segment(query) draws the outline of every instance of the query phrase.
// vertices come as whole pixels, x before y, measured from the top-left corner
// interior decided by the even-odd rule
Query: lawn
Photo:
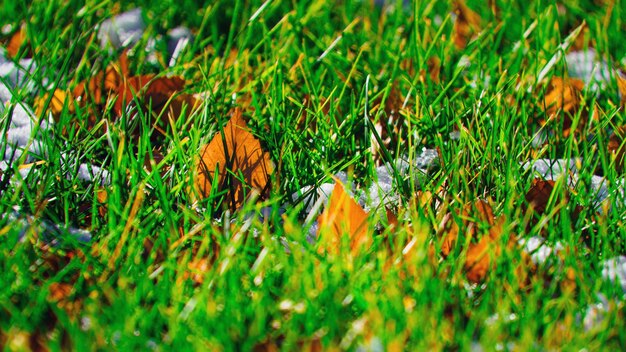
[[[626,348],[626,178],[626,114],[626,3],[622,1],[370,1],[259,1],[255,0],[175,1],[4,1],[0,11],[0,149],[4,157],[0,164],[0,345],[5,350],[315,350],[618,350]]]

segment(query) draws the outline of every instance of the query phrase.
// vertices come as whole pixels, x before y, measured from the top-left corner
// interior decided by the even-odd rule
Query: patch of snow
[[[101,47],[105,48],[109,45],[116,49],[123,47],[132,47],[139,41],[145,29],[145,25],[140,7],[132,10],[125,12],[104,21],[100,25],[97,36],[100,41]]]
[[[626,295],[626,256],[619,256],[607,260],[603,263],[602,276],[605,279],[620,287]]]
[[[22,104],[17,104],[13,106],[11,118],[11,127],[18,127],[31,126],[33,123],[33,115],[31,111]]]
[[[609,310],[609,303],[607,299],[602,294],[598,294],[599,301],[593,304],[588,305],[583,317],[582,321],[585,331],[589,331],[594,329],[600,326],[604,321]]]
[[[604,89],[610,84],[611,78],[611,69],[605,60],[598,57],[594,48],[581,51],[575,51],[570,53],[565,56],[570,77],[581,79],[589,89],[591,91],[597,93]]]
[[[77,173],[76,177],[81,180],[88,182],[92,182],[98,179],[101,186],[110,184],[110,175],[107,170],[97,166],[90,164],[86,164],[84,163],[79,165],[78,173]]]
[[[31,137],[32,132],[32,128],[29,126],[25,126],[21,127],[11,128],[6,132],[6,142],[12,145],[22,147],[26,146],[28,142]]]
[[[168,38],[167,49],[170,56],[170,60],[169,65],[171,67],[175,65],[178,58],[180,54],[189,44],[193,39],[193,35],[189,29],[185,27],[181,26],[173,29],[168,32]]]
[[[556,160],[548,159],[539,159],[526,162],[521,165],[524,170],[531,170],[537,173],[546,180],[556,180],[567,172],[572,174],[577,173],[577,159],[554,159]]]
[[[564,249],[563,245],[559,242],[557,242],[552,246],[548,245],[545,240],[536,236],[534,236],[527,239],[519,239],[518,242],[523,248],[524,251],[531,256],[533,263],[537,265],[542,265],[547,263],[549,259],[559,252]]]
[[[9,88],[2,82],[0,82],[0,112],[4,111],[5,107],[3,105],[11,101],[12,95],[12,94]]]

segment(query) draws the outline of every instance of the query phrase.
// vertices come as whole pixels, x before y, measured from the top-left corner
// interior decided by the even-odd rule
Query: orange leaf
[[[329,251],[327,252],[338,253],[341,246],[341,240],[344,235],[349,235],[350,250],[355,255],[362,247],[370,244],[371,238],[368,233],[368,213],[363,210],[356,201],[349,196],[345,191],[343,186],[339,180],[335,178],[336,184],[332,193],[327,207],[318,219],[319,226],[318,231],[318,237],[324,245],[320,248],[320,252]]]
[[[267,196],[269,189],[269,176],[272,172],[272,166],[269,154],[263,151],[259,141],[251,134],[243,117],[241,109],[235,109],[232,117],[221,133],[216,134],[208,145],[203,146],[200,152],[200,159],[197,168],[198,175],[195,184],[197,189],[202,197],[210,197],[213,188],[219,191],[227,191],[225,200],[232,211],[244,204],[245,196],[251,188],[255,189],[260,192],[262,196]],[[212,184],[215,178],[217,184]]]
[[[583,96],[582,92],[584,88],[584,82],[579,79],[575,79],[563,78],[554,76],[551,80],[544,99],[545,112],[548,119],[539,121],[543,126],[549,121],[554,121],[558,120],[562,117],[562,129],[564,138],[570,135],[573,122],[573,117],[577,114],[583,103]],[[597,114],[586,110],[582,112],[577,130],[582,129],[587,122],[590,113],[592,113],[593,119],[597,119]]]
[[[499,218],[496,223],[491,226],[489,230],[489,236],[482,236],[478,243],[470,243],[466,255],[466,261],[464,265],[466,276],[470,282],[478,283],[484,280],[492,266],[492,259],[500,255],[500,245],[498,241],[499,238],[502,233],[502,227],[504,218]]]
[[[484,200],[479,199],[472,203],[465,204],[461,214],[463,225],[468,228],[468,236],[475,237],[478,231],[477,227],[481,224],[486,224],[490,226],[494,225],[494,217],[491,206]],[[459,225],[454,221],[451,213],[449,213],[444,217],[442,229],[445,235],[441,250],[442,254],[446,257],[452,251],[460,230]],[[477,216],[471,216],[475,214]]]
[[[73,93],[74,97],[79,98],[84,103],[87,99],[91,99],[95,104],[103,106],[111,93],[117,90],[122,83],[123,78],[112,65],[109,65],[104,73],[103,72],[99,72],[93,77],[87,81],[79,84],[74,88]]]
[[[48,297],[50,301],[57,302],[67,299],[71,293],[72,289],[72,285],[65,283],[52,283],[49,287],[50,293]]]
[[[480,24],[481,20],[480,16],[466,5],[464,0],[458,0],[454,2],[454,11],[457,16],[456,20],[454,22],[454,42],[457,48],[461,49],[465,48],[467,44],[474,34],[478,32],[480,28]]]
[[[188,263],[188,267],[189,271],[185,272],[184,276],[191,279],[195,284],[202,284],[204,280],[205,274],[212,268],[212,263],[209,259],[205,258],[199,258],[201,259],[196,259]]]
[[[114,106],[114,110],[117,115],[121,116],[127,105],[131,103],[135,97],[141,98],[146,88],[143,87],[149,86],[150,82],[154,79],[154,75],[149,74],[147,75],[143,75],[126,78],[118,88],[118,96]]]
[[[114,110],[118,116],[121,116],[127,105],[133,103],[136,96],[143,105],[139,107],[146,112],[150,109],[160,120],[155,120],[153,124],[160,132],[168,126],[168,118],[170,117],[175,120],[182,114],[184,105],[191,109],[197,107],[200,103],[191,95],[178,93],[184,89],[186,83],[184,79],[175,76],[169,77],[154,77],[154,75],[144,75],[140,76],[134,76],[125,80],[119,88],[117,99],[115,103]]]
[[[502,232],[503,219],[496,221],[491,207],[487,201],[483,200],[475,200],[477,201],[465,205],[461,215],[463,227],[466,234],[466,242],[468,244],[464,266],[467,279],[471,282],[477,283],[484,280],[492,266],[492,256],[500,253],[500,248],[498,240]],[[449,255],[454,247],[461,229],[457,223],[453,220],[452,214],[448,213],[443,221],[442,229],[445,233],[441,251],[444,257]],[[470,239],[477,239],[478,243],[472,243]]]
[[[623,77],[618,74],[616,74],[618,87],[621,97],[621,103],[622,107],[626,107],[626,78],[621,78]]]
[[[23,45],[28,43],[26,36],[26,30],[23,25],[19,30],[12,35],[7,44],[6,48],[8,56],[12,58],[16,57]],[[29,56],[31,55],[26,55]]]

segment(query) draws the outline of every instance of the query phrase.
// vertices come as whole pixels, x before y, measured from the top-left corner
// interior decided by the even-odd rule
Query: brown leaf
[[[494,216],[491,207],[487,201],[479,199],[472,203],[466,204],[463,209],[461,215],[463,226],[467,228],[468,236],[475,237],[478,231],[477,227],[481,224],[486,224],[490,226],[494,225]],[[460,230],[459,226],[453,218],[451,213],[448,213],[444,218],[440,231],[445,232],[445,237],[441,249],[442,255],[447,256],[451,252],[457,239]]]
[[[235,109],[232,117],[221,133],[216,134],[210,143],[201,148],[195,184],[200,195],[205,198],[209,197],[213,189],[219,192],[226,191],[225,201],[231,210],[237,209],[244,203],[246,194],[249,194],[251,189],[255,189],[264,197],[268,196],[270,182],[269,177],[272,173],[273,169],[269,154],[263,150],[259,142],[249,130],[240,109]],[[215,178],[217,184],[212,184]]]
[[[145,104],[149,105],[151,103],[153,111],[160,112],[165,104],[170,98],[173,95],[184,88],[185,81],[178,77],[157,77],[150,75],[145,75],[135,76],[127,78],[118,89],[118,98],[115,104],[114,110],[120,117],[126,106],[132,102],[135,97],[137,97],[144,100]]]
[[[138,102],[140,103],[139,108],[146,114],[153,117],[152,126],[159,132],[164,134],[169,125],[169,119],[176,120],[182,113],[184,107],[187,106],[187,112],[199,106],[199,102],[192,95],[180,93],[184,88],[186,84],[185,80],[177,76],[165,77],[156,77],[153,75],[143,75],[130,77],[124,80],[118,89],[118,95],[114,107],[114,112],[120,117],[129,105],[134,105]]]
[[[532,186],[526,194],[525,198],[529,205],[536,213],[540,214],[544,214],[546,210],[551,195],[555,185],[555,182],[551,180],[544,180],[539,178],[535,178],[532,182]]]
[[[79,203],[78,207],[78,211],[79,215],[84,217],[81,223],[88,228],[91,228],[93,224],[93,220],[92,216],[93,212],[93,208],[95,205],[97,215],[99,219],[104,220],[108,212],[107,203],[108,196],[108,192],[106,188],[100,188],[95,190],[95,201],[89,200]]]
[[[368,246],[371,242],[371,237],[368,231],[368,213],[363,210],[359,204],[346,193],[343,186],[339,180],[335,178],[336,184],[330,198],[328,205],[322,214],[318,217],[318,237],[322,243],[319,252],[339,253],[341,246],[343,236],[347,235],[349,239],[350,249],[353,255],[358,253],[362,248]]]
[[[470,39],[480,30],[481,19],[479,15],[467,6],[464,0],[458,0],[454,2],[454,12],[457,17],[454,22],[454,42],[457,48],[461,49],[465,48]]]
[[[615,129],[612,133],[609,138],[608,146],[608,150],[612,155],[615,159],[615,166],[617,171],[621,173],[624,172],[624,160],[626,148],[625,142],[626,132],[626,126],[622,126]]]
[[[570,134],[574,118],[583,106],[583,96],[584,82],[579,79],[575,79],[563,78],[554,76],[551,80],[548,89],[544,98],[544,104],[547,120],[540,120],[540,124],[544,125],[551,121],[559,121],[559,127],[561,127],[560,119],[562,118],[562,133],[565,138]],[[581,116],[577,127],[577,131],[581,132],[588,121],[589,114],[592,114],[593,118],[597,120],[597,113],[588,111],[590,109],[586,109],[581,112]]]
[[[528,224],[528,230],[538,223],[541,216],[549,212],[547,208],[551,197],[556,185],[555,181],[549,180],[544,180],[539,178],[535,178],[532,183],[531,187],[525,196],[526,201],[529,209],[531,209],[533,216]],[[575,204],[575,205],[571,207],[570,217],[571,215],[572,226],[575,224],[582,209],[580,205]],[[563,197],[565,198],[559,198],[559,204],[569,204],[570,200],[570,193],[571,189],[567,188]]]
[[[83,105],[89,101],[94,102],[100,109],[104,108],[107,100],[111,95],[114,92],[122,85],[123,77],[119,74],[117,70],[113,65],[109,65],[104,72],[99,72],[93,77],[85,82],[80,83],[74,88],[73,93],[74,98],[80,100],[81,104]]]

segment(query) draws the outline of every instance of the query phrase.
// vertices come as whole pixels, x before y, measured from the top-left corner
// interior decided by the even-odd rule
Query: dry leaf
[[[106,188],[100,188],[95,190],[95,202],[89,199],[83,202],[79,203],[78,208],[78,213],[82,216],[84,216],[81,223],[88,228],[91,228],[93,220],[92,216],[93,212],[93,208],[95,205],[97,215],[100,220],[105,219],[108,212],[107,202],[108,196],[108,192]]]
[[[132,104],[141,103],[139,107],[146,115],[150,107],[152,114],[147,114],[153,118],[151,124],[155,130],[164,134],[169,124],[169,119],[177,120],[186,105],[190,110],[199,106],[199,102],[192,95],[180,93],[185,87],[186,81],[179,77],[157,77],[150,75],[129,76],[127,57],[125,51],[120,57],[117,64],[110,64],[104,72],[99,72],[91,78],[76,85],[71,94],[62,90],[56,90],[51,98],[47,95],[37,100],[38,111],[41,112],[47,100],[50,99],[49,110],[57,120],[65,104],[68,104],[69,113],[75,112],[76,106],[89,106],[87,127],[92,128],[106,109],[109,102],[114,101],[113,111],[118,118],[127,110],[127,106]],[[133,135],[139,135],[138,131],[133,131]]]
[[[623,78],[620,74],[616,74],[618,87],[620,93],[621,99],[621,105],[622,107],[626,107],[626,78]]]
[[[124,79],[117,91],[118,92],[114,107],[114,112],[120,117],[129,106],[135,106],[138,101],[141,105],[137,106],[145,113],[154,118],[151,124],[157,131],[163,134],[169,125],[169,119],[176,120],[182,113],[184,107],[186,106],[191,110],[199,106],[199,102],[192,95],[180,93],[184,88],[186,83],[184,79],[176,76],[166,77],[156,77],[153,75],[143,75],[139,76],[135,76]]]
[[[535,178],[532,183],[531,187],[525,196],[525,198],[529,208],[532,209],[534,215],[528,225],[529,229],[539,221],[539,217],[547,213],[547,207],[552,193],[555,187],[555,182],[551,180],[544,180],[539,178]],[[575,224],[582,209],[581,205],[575,205],[572,209],[571,216],[572,226]],[[565,193],[564,198],[565,196],[564,202],[569,204],[569,188]]]
[[[457,48],[461,49],[465,48],[470,39],[480,30],[481,17],[467,6],[464,0],[458,0],[454,2],[454,12],[457,16],[454,22],[454,42]]]
[[[612,155],[615,159],[615,167],[618,172],[621,173],[624,171],[624,160],[626,148],[625,142],[626,132],[626,126],[622,126],[615,129],[612,133],[609,138],[608,146],[608,150]]]
[[[50,292],[48,296],[48,300],[55,302],[59,302],[68,298],[71,293],[72,289],[72,285],[65,283],[52,283],[49,287]]]
[[[26,36],[26,28],[22,25],[20,29],[12,35],[7,44],[6,49],[8,56],[12,58],[16,57],[23,46],[28,44]],[[27,53],[26,57],[30,57],[30,53]]]
[[[470,243],[466,254],[466,261],[464,265],[466,276],[470,282],[478,283],[484,280],[492,266],[492,260],[499,256],[501,252],[499,241],[499,238],[503,232],[502,227],[504,223],[504,218],[502,217],[496,220],[489,229],[489,236],[483,235],[477,244]]]
[[[474,202],[466,204],[463,209],[461,215],[463,226],[467,228],[467,234],[472,237],[476,237],[478,230],[477,226],[480,224],[485,224],[491,226],[494,224],[494,216],[490,205],[484,200],[478,200]],[[447,256],[453,249],[460,230],[459,226],[453,218],[451,213],[448,213],[444,218],[439,232],[445,232],[445,237],[442,244],[441,251],[444,256]]]
[[[57,123],[62,112],[65,105],[66,101],[68,102],[68,110],[71,114],[75,111],[75,107],[72,100],[68,99],[69,93],[65,91],[60,89],[56,89],[52,94],[48,93],[45,94],[41,97],[36,98],[34,104],[37,116],[40,116],[44,111],[46,103],[49,99],[50,101],[48,106],[48,110],[52,115]]]
[[[467,277],[470,282],[480,282],[484,280],[492,266],[492,258],[500,253],[499,239],[502,233],[502,227],[504,222],[503,218],[496,220],[491,207],[487,201],[483,200],[478,200],[464,206],[461,216],[463,226],[462,228],[454,221],[451,212],[444,217],[440,231],[444,233],[444,238],[442,243],[441,252],[444,257],[448,256],[452,251],[458,238],[458,234],[462,229],[466,234],[466,242],[468,246],[464,268]],[[472,243],[470,239],[477,239],[478,243]]]
[[[368,231],[368,213],[352,198],[346,193],[344,187],[338,179],[335,179],[336,184],[330,198],[328,205],[322,214],[318,217],[318,237],[321,243],[320,252],[338,253],[341,247],[342,237],[346,234],[349,239],[350,249],[353,255],[358,253],[363,247],[367,247],[371,242],[371,237]]]
[[[579,79],[573,79],[557,77],[556,76],[551,79],[548,89],[544,98],[544,104],[547,120],[540,120],[540,124],[544,125],[551,121],[560,121],[562,115],[562,133],[565,138],[570,135],[573,122],[573,118],[577,115],[583,104],[583,96],[584,82]],[[586,108],[581,114],[576,131],[581,131],[587,123],[590,112],[594,119],[598,119],[595,110],[591,112]],[[561,128],[561,122],[557,125]]]
[[[244,203],[246,194],[250,193],[251,188],[256,190],[264,197],[268,196],[270,182],[269,178],[273,169],[269,154],[263,150],[259,142],[249,130],[240,109],[235,109],[232,117],[221,133],[216,134],[209,144],[205,145],[200,152],[200,158],[197,169],[196,187],[202,197],[206,198],[210,196],[213,188],[217,192],[226,191],[225,201],[231,210],[237,209]],[[217,182],[213,185],[214,178]]]
[[[532,185],[525,197],[525,198],[529,205],[536,213],[540,214],[544,214],[547,206],[549,202],[550,197],[555,185],[555,182],[551,180],[545,180],[538,178],[532,180]]]
[[[199,285],[203,283],[205,274],[207,273],[212,266],[212,262],[207,258],[199,258],[201,259],[196,259],[188,263],[188,271],[184,274],[186,278],[190,278],[194,283]]]
[[[83,105],[89,101],[95,103],[100,109],[104,108],[107,100],[111,94],[117,90],[122,84],[123,78],[117,71],[113,65],[109,65],[104,72],[99,72],[93,77],[85,82],[80,83],[74,88],[73,93],[74,98],[80,101],[81,105]]]

